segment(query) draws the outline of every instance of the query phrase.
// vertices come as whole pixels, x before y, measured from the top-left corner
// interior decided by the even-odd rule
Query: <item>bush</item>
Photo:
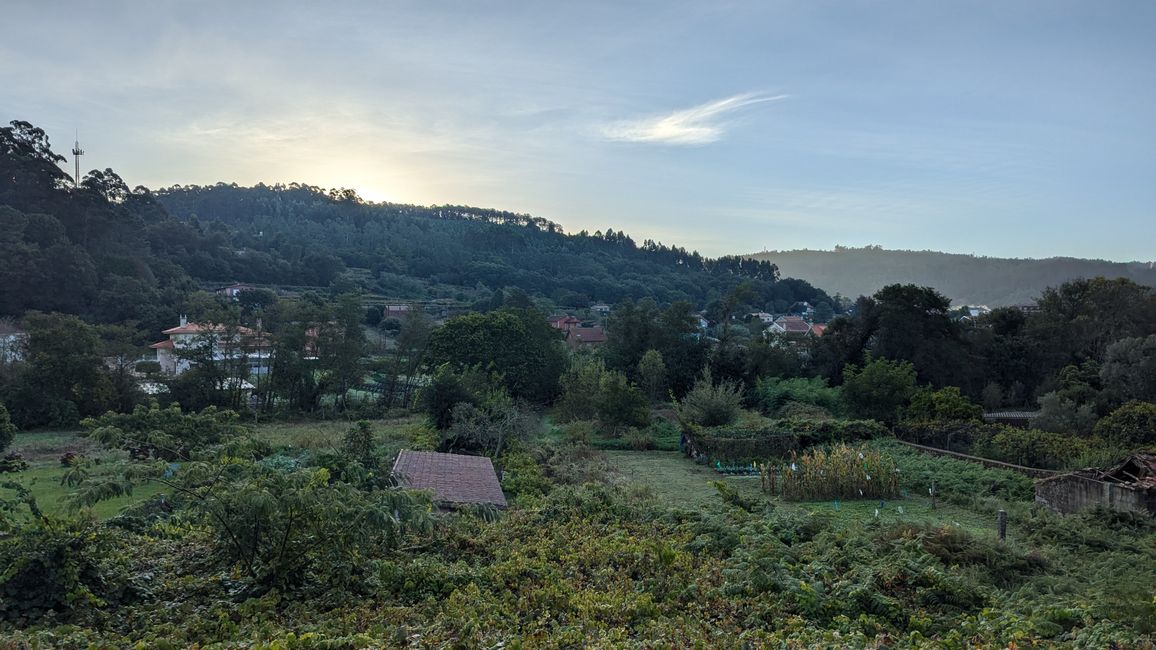
[[[16,427],[12,424],[9,413],[4,405],[0,402],[0,453],[9,447],[14,440],[16,433]]]
[[[514,496],[542,496],[548,493],[552,487],[552,483],[545,475],[543,469],[530,454],[522,452],[505,455],[500,461],[501,473],[501,485],[504,492]]]
[[[589,444],[594,437],[596,431],[594,423],[588,420],[581,420],[568,423],[561,427],[562,436],[568,442],[575,444]]]
[[[809,405],[822,412],[837,413],[841,405],[841,389],[829,387],[826,380],[822,378],[804,378],[784,379],[777,377],[759,378],[754,393],[757,406],[762,413],[770,417],[792,417],[783,410],[790,408],[796,412],[804,412],[801,405]]]
[[[742,387],[736,382],[725,380],[715,384],[708,369],[683,399],[675,404],[679,419],[684,423],[707,427],[731,424],[736,420],[741,410],[742,396]]]
[[[30,466],[20,453],[14,451],[6,454],[0,458],[0,474],[5,473],[13,473],[25,470]]]
[[[114,554],[118,545],[109,530],[103,526],[78,519],[39,516],[0,540],[0,563],[5,569],[0,575],[0,617],[10,620],[24,621],[37,619],[50,611],[67,616],[79,610],[94,609],[127,599],[133,594],[123,566],[123,557]]]
[[[632,429],[627,432],[624,438],[629,447],[636,451],[645,451],[653,448],[655,443],[653,433],[648,429]]]

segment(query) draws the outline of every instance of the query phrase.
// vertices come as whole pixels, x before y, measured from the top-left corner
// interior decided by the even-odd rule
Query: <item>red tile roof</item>
[[[450,504],[465,504],[488,503],[504,508],[507,503],[490,459],[486,457],[419,451],[403,450],[399,454],[392,470],[404,487],[433,490],[435,502]]]
[[[174,342],[170,339],[149,345],[150,349],[174,349]]]
[[[607,337],[602,327],[595,326],[586,328],[582,327],[578,327],[571,330],[571,335],[577,343],[592,344],[598,344],[607,342]]]
[[[224,332],[227,328],[222,325],[216,325],[208,326],[197,323],[188,323],[184,325],[162,331],[161,333],[166,335],[197,334],[210,331],[219,332]],[[246,335],[250,335],[255,334],[254,330],[246,327],[236,327],[237,334]]]

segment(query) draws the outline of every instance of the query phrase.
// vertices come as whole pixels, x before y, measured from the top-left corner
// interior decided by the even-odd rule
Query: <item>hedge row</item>
[[[1026,430],[1005,425],[970,422],[918,422],[898,424],[894,431],[897,439],[918,444],[1041,469],[1064,469],[1081,465],[1093,450],[1101,449],[1105,458],[1113,458],[1115,450],[1105,448],[1101,440],[1031,429]]]
[[[686,453],[691,456],[729,462],[753,462],[784,456],[792,450],[798,450],[815,445],[838,442],[849,442],[888,436],[889,432],[885,426],[873,420],[844,420],[758,419],[714,427],[699,427],[691,424],[684,429]]]

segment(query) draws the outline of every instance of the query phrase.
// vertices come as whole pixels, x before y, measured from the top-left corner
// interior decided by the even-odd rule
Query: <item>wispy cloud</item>
[[[717,141],[723,136],[725,124],[720,121],[722,117],[747,106],[786,99],[789,95],[769,95],[748,93],[734,96],[662,115],[639,119],[614,122],[603,127],[602,134],[608,139],[616,141],[681,145],[707,144]]]

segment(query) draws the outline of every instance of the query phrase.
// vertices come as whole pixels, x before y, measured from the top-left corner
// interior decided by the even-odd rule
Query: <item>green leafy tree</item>
[[[916,391],[916,372],[912,363],[881,358],[871,358],[863,366],[849,365],[844,368],[843,397],[849,412],[857,417],[873,419],[891,425],[897,421],[900,409],[906,406]]]
[[[980,421],[983,413],[982,407],[973,403],[966,397],[962,395],[958,387],[951,386],[936,390],[924,389],[916,392],[913,396],[909,405],[904,411],[904,419],[915,421]]]
[[[1114,401],[1120,402],[1130,400],[1156,401],[1156,333],[1145,337],[1135,337],[1122,339],[1111,344],[1106,348],[1104,360],[1100,367],[1099,378],[1103,388]]]
[[[586,355],[575,356],[562,381],[563,394],[558,403],[556,411],[561,421],[590,420],[596,417],[598,400],[602,379],[607,372],[604,362],[599,358]]]
[[[497,374],[512,397],[542,404],[553,402],[559,392],[559,379],[566,365],[566,359],[559,331],[551,327],[538,310],[505,308],[485,314],[474,313],[453,318],[430,335],[427,362],[435,367],[446,364],[458,369],[477,366],[488,372]]]
[[[667,368],[660,352],[656,350],[648,350],[643,356],[639,363],[638,369],[639,387],[651,402],[658,402],[663,400],[668,393]]]
[[[26,365],[19,384],[8,401],[13,419],[24,428],[41,425],[60,426],[73,426],[83,417],[103,412],[115,404],[116,393],[101,356],[101,342],[96,329],[73,315],[32,313],[25,318],[28,335]]]
[[[1096,423],[1093,433],[1114,444],[1126,447],[1150,447],[1156,444],[1156,404],[1135,400],[1124,404]]]
[[[627,427],[645,427],[649,422],[649,401],[645,395],[620,372],[606,372],[601,376],[597,396],[596,411],[599,422],[617,430]]]

